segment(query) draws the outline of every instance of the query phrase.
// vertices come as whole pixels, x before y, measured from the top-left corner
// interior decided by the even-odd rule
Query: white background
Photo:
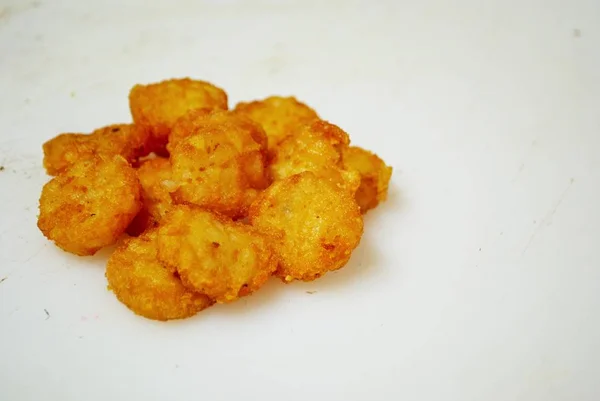
[[[521,400],[526,401],[595,400],[599,399],[600,325],[600,4],[597,0],[457,1],[228,1],[32,1],[0,0],[0,165],[0,342],[0,399],[5,400],[302,400]],[[41,142],[63,131],[87,132],[109,123],[129,121],[127,94],[131,85],[187,75],[214,82],[229,91],[231,103],[276,94],[292,94],[314,106],[322,116],[348,130],[354,143],[375,151],[394,167],[389,201],[367,215],[365,238],[345,269],[314,282],[285,286],[274,279],[257,294],[231,305],[216,306],[186,321],[159,323],[136,317],[107,291],[103,268],[108,252],[86,259],[64,254],[43,238],[35,226],[39,192],[47,178],[42,168]]]

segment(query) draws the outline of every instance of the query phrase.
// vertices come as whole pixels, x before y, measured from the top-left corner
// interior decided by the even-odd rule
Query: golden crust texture
[[[211,110],[204,108],[192,110],[177,120],[171,132],[167,146],[168,151],[172,151],[176,145],[186,138],[194,135],[202,130],[217,129],[226,129],[235,130],[242,129],[248,131],[253,137],[256,142],[260,144],[263,148],[267,148],[267,137],[262,128],[247,117],[236,114],[228,111],[216,110]]]
[[[249,226],[234,222],[226,218],[195,207],[183,206],[175,206],[160,224],[158,238],[158,259],[174,272],[178,273],[185,286],[207,295],[218,302],[230,302],[255,291],[266,282],[277,266],[277,261],[268,239]]]
[[[249,102],[241,102],[236,105],[234,112],[248,117],[263,127],[269,139],[269,144],[270,148],[274,147],[282,140],[289,135],[293,133],[301,126],[309,123],[319,118],[318,114],[310,107],[293,97],[272,96],[265,99]]]
[[[344,169],[341,163],[341,151],[349,145],[350,141],[348,134],[337,126],[325,121],[319,120],[304,126],[295,133],[282,141],[277,147],[272,150],[270,170],[274,180],[280,180],[305,171],[312,171],[317,175],[328,179],[341,187],[347,188],[353,194],[360,184],[360,176],[354,169]]]
[[[147,229],[158,225],[158,224],[172,206],[173,202],[170,193],[174,184],[171,179],[171,166],[169,160],[165,158],[158,157],[144,161],[136,171],[142,189],[141,196],[143,207],[130,225],[127,230],[128,234],[136,236],[140,234]]]
[[[228,106],[227,94],[224,90],[204,81],[194,80],[188,78],[167,80],[147,85],[135,85],[131,90],[129,96],[129,103],[132,116],[135,123],[145,128],[150,132],[153,139],[152,151],[162,151],[167,142],[170,133],[176,121],[188,112],[194,109],[206,108],[213,110],[227,110]]]
[[[260,195],[250,208],[249,217],[250,223],[260,231],[268,235],[273,239],[280,261],[276,275],[288,282],[295,279],[307,281],[313,280],[328,272],[343,267],[349,259],[353,250],[358,246],[363,232],[363,220],[358,206],[350,193],[334,184],[330,181],[311,172],[303,172],[274,183]]]
[[[266,155],[266,137],[261,127],[240,116],[226,116],[230,113],[216,113],[208,116],[205,125],[197,124],[194,133],[178,140],[171,152],[172,178],[177,188],[172,195],[176,203],[193,204],[235,218],[244,216],[251,201],[255,198],[257,191],[266,188],[269,183]]]
[[[43,144],[44,158],[43,164],[49,175],[55,175],[67,169],[77,161],[93,157],[97,154],[110,155],[121,155],[131,163],[135,162],[138,158],[146,154],[149,140],[149,133],[144,128],[130,124],[116,124],[100,128],[88,134],[65,133],[57,136]]]
[[[122,156],[100,156],[79,161],[47,183],[43,188],[40,200],[40,214],[38,220],[38,227],[47,238],[53,241],[64,250],[81,256],[93,254],[103,247],[114,244],[141,208],[140,186],[134,170]]]
[[[359,172],[361,177],[360,185],[355,194],[355,198],[361,209],[362,213],[374,208],[381,202],[386,200],[389,183],[392,173],[392,168],[386,165],[384,161],[375,154],[359,147],[349,147],[342,150],[343,164],[344,168],[354,170]]]
[[[126,240],[112,255],[107,263],[106,274],[109,285],[109,289],[113,291],[119,300],[135,313],[146,318],[163,321],[190,317],[215,303],[208,297],[184,287],[177,275],[163,266],[157,259],[157,233],[155,229],[147,232],[139,237]]]

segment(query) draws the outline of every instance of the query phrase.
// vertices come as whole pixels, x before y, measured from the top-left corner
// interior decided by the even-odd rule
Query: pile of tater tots
[[[312,108],[292,97],[271,96],[263,100],[239,103],[231,110],[224,90],[207,82],[184,78],[133,86],[128,97],[133,123],[110,125],[89,133],[63,133],[43,144],[45,170],[54,177],[42,188],[38,226],[42,233],[64,251],[81,256],[92,255],[102,248],[118,244],[107,262],[106,273],[109,288],[121,302],[138,315],[158,321],[190,317],[215,303],[228,303],[255,292],[273,275],[287,283],[296,280],[311,281],[345,265],[360,242],[363,232],[363,214],[385,200],[392,171],[378,156],[357,146],[351,146],[348,134],[338,126],[322,119]]]

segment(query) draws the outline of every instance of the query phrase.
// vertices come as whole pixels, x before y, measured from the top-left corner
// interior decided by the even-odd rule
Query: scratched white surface
[[[187,400],[191,399],[340,400],[598,400],[600,343],[600,1],[546,1],[356,1],[218,2],[75,1],[41,0],[30,2],[1,0],[0,9],[0,173],[0,400]],[[312,283],[285,286],[273,280],[260,292],[233,305],[217,306],[185,322],[157,323],[134,316],[106,290],[103,267],[108,251],[92,258],[77,258],[59,251],[44,239],[35,226],[39,191],[47,179],[41,167],[41,142],[63,131],[89,131],[104,124],[128,120],[127,91],[135,83],[189,75],[210,80],[228,89],[232,102],[275,94],[294,94],[315,107],[321,115],[349,131],[355,143],[376,151],[395,168],[389,202],[367,216],[364,240],[346,269]]]

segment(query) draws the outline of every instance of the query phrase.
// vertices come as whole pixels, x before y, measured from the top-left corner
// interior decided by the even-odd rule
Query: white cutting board
[[[599,400],[600,343],[600,1],[456,1],[184,1],[1,1],[0,6],[0,166],[0,324],[0,400],[328,400],[506,401]],[[256,294],[231,305],[216,306],[187,321],[160,323],[135,316],[107,291],[103,268],[108,251],[87,259],[65,254],[44,239],[36,227],[37,199],[47,178],[42,168],[41,142],[63,131],[88,131],[109,123],[129,121],[127,94],[132,85],[188,75],[213,82],[227,89],[232,103],[274,94],[295,95],[349,132],[354,143],[375,151],[395,168],[388,202],[367,215],[364,240],[345,269],[314,282],[284,285],[274,280]]]

